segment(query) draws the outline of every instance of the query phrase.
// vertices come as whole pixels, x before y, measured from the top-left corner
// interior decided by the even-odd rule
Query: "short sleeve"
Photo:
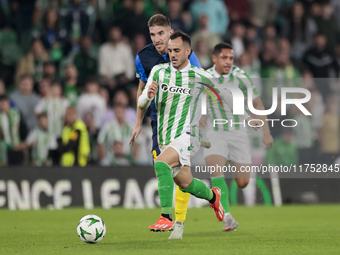
[[[141,81],[146,82],[148,78],[146,74],[145,70],[141,62],[138,53],[135,60],[136,72],[136,77],[141,80]]]

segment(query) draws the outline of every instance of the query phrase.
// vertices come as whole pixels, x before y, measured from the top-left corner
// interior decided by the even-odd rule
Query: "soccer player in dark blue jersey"
[[[137,72],[135,77],[139,78],[139,84],[137,98],[139,98],[146,84],[147,80],[152,68],[156,65],[170,62],[168,51],[168,43],[171,35],[174,31],[171,28],[170,20],[165,16],[161,14],[157,14],[149,18],[148,25],[152,43],[147,46],[137,54],[135,62]],[[185,220],[190,194],[182,192],[177,186],[175,198],[176,218],[176,223],[183,226]],[[154,99],[145,113],[151,118],[151,123],[153,132],[152,139],[153,141],[152,154],[154,161],[160,153],[157,138],[157,112]],[[162,216],[154,225],[149,227],[150,230],[155,231],[165,231],[172,230],[174,224],[171,217],[171,212],[169,208],[167,211],[162,211]],[[141,131],[141,127],[145,111],[140,109],[137,106],[137,117],[135,127],[132,133],[130,144],[133,145],[135,139],[137,138]],[[197,58],[193,51],[192,51],[188,57],[191,64],[198,67],[201,67]]]

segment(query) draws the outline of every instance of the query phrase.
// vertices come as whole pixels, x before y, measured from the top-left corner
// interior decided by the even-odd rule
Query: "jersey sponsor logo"
[[[187,95],[193,95],[191,94],[191,90],[190,88],[186,88],[173,86],[168,86],[168,85],[164,83],[161,85],[161,89],[165,92],[168,91],[172,93]]]
[[[168,89],[168,85],[164,83],[161,85],[161,88],[165,93]]]

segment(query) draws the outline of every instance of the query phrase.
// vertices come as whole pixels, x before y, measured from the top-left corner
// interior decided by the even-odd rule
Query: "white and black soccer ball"
[[[77,228],[77,233],[81,240],[87,243],[96,243],[102,240],[106,233],[106,227],[103,221],[99,216],[93,215],[85,215],[79,222]]]

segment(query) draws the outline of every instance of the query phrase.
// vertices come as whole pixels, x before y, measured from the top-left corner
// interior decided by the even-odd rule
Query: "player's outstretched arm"
[[[134,129],[133,129],[131,138],[129,143],[132,147],[134,144],[134,140],[137,139],[141,131],[142,127],[141,127],[145,112],[145,108],[144,110],[141,110],[138,106],[137,108],[137,112],[136,123]],[[138,103],[138,99],[141,95],[146,85],[146,82],[144,82],[141,80],[139,80],[139,84],[137,94],[137,105]]]

